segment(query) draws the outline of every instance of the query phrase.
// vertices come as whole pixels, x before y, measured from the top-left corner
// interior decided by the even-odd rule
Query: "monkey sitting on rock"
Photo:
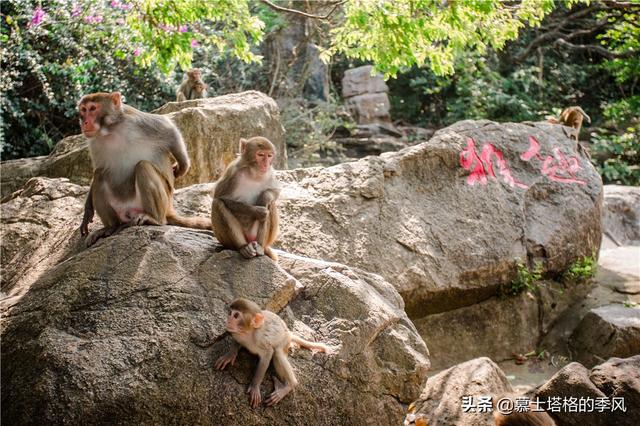
[[[202,73],[200,69],[195,68],[190,70],[186,74],[186,80],[181,83],[176,93],[176,101],[179,102],[189,100],[199,99],[208,97],[206,91],[208,87],[202,79]]]
[[[580,131],[582,126],[583,118],[586,118],[587,122],[591,123],[590,117],[583,111],[581,107],[577,106],[572,106],[564,109],[561,113],[559,119],[553,118],[554,117],[548,118],[548,122],[555,124],[562,124],[566,126],[574,128],[573,134],[571,135],[577,142],[578,140]]]
[[[80,228],[81,236],[89,233],[88,226],[93,220],[96,211],[105,227],[93,233],[88,240],[88,246],[94,243],[100,238],[110,236],[129,226],[138,225],[174,225],[202,229],[210,229],[210,222],[205,218],[180,216],[174,210],[172,201],[175,178],[182,176],[188,171],[190,164],[185,144],[178,128],[165,116],[143,112],[125,104],[119,92],[107,93],[96,93],[83,96],[78,104],[81,130],[89,140],[89,149],[94,171],[89,193],[86,200],[83,219]]]
[[[280,190],[271,165],[275,155],[275,146],[265,137],[254,137],[247,140],[240,139],[240,156],[229,165],[221,178],[217,181],[213,194],[211,221],[215,236],[225,248],[239,251],[243,257],[248,258],[265,255],[277,262],[277,255],[270,247],[277,237],[279,220],[276,204]]]

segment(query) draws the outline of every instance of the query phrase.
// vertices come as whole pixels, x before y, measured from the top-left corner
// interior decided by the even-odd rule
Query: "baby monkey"
[[[256,408],[261,402],[260,386],[269,365],[272,359],[278,377],[274,377],[275,388],[265,401],[268,406],[274,405],[291,392],[298,383],[288,359],[288,350],[292,342],[306,348],[316,351],[330,353],[330,348],[323,344],[305,340],[289,331],[284,321],[275,313],[262,309],[255,303],[247,299],[239,298],[231,303],[226,328],[233,338],[232,347],[228,353],[220,357],[215,363],[215,369],[222,370],[229,364],[234,365],[240,345],[259,357],[259,362],[251,383],[247,391],[250,395],[251,408]]]

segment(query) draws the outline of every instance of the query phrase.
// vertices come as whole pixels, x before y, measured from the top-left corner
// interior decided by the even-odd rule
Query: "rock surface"
[[[22,286],[22,292],[2,301],[2,420],[8,424],[113,423],[124,424],[197,423],[292,424],[341,424],[348,418],[351,424],[369,424],[372,417],[384,424],[398,424],[404,413],[404,406],[419,396],[429,365],[427,348],[406,315],[399,294],[382,277],[341,265],[281,253],[280,267],[265,257],[246,261],[237,252],[221,251],[209,232],[170,227],[132,227],[85,250],[77,234],[85,189],[61,179],[37,178],[11,200],[2,204],[3,245],[11,259],[21,256],[24,266],[43,264],[27,278],[17,275],[18,262],[7,262],[5,288],[13,289]],[[306,338],[324,341],[336,348],[336,354],[312,356],[309,351],[299,350],[290,358],[301,385],[274,408],[250,409],[245,391],[255,366],[254,358],[243,352],[237,364],[221,372],[213,370],[212,362],[226,350],[230,340],[224,336],[225,304],[241,295],[281,314],[292,330]],[[30,237],[35,231],[42,246],[18,247]],[[261,389],[264,396],[274,388],[270,372]],[[191,211],[193,205],[181,205],[179,192],[177,204],[181,212]],[[205,191],[204,186],[191,187],[190,191]],[[36,215],[26,216],[31,205]]]
[[[562,400],[569,398],[602,398],[606,396],[589,380],[589,370],[579,363],[575,362],[569,364],[559,371],[548,381],[537,390],[534,395],[542,401],[546,401],[550,398],[558,397]],[[559,413],[549,413],[556,421],[560,425],[605,425],[603,417],[595,416],[594,413],[569,413],[561,409]],[[542,407],[547,408],[546,404]]]
[[[633,245],[640,245],[640,187],[613,185],[604,185],[603,231],[605,236],[603,243],[609,247]]]
[[[623,359],[619,358],[611,358],[606,362],[595,367],[591,371],[589,378],[596,386],[600,390],[610,399],[617,398],[623,398],[626,410],[625,412],[618,410],[612,412],[607,424],[612,424],[624,426],[630,426],[637,425],[640,414],[640,354],[632,357]]]
[[[403,295],[410,318],[417,318],[474,304],[492,297],[500,284],[509,282],[515,277],[517,261],[541,261],[548,273],[560,273],[579,257],[597,253],[601,237],[600,217],[602,198],[602,186],[600,178],[588,159],[558,127],[543,122],[530,126],[519,124],[499,124],[486,121],[464,121],[438,132],[428,141],[401,151],[322,169],[314,168],[279,173],[284,188],[280,204],[282,221],[278,245],[285,250],[307,256],[339,262],[381,274]],[[469,137],[476,141],[478,154],[490,144],[505,162],[497,161],[498,155],[491,155],[490,163],[474,162],[475,174],[461,166],[461,155],[470,155]],[[531,148],[529,136],[533,136],[540,144],[541,158],[520,159]],[[571,160],[573,171],[561,169],[561,162],[553,156]],[[486,181],[480,180],[477,165],[485,172]],[[570,171],[579,182],[563,180],[570,178]]]
[[[592,310],[586,314],[571,336],[569,342],[572,351],[577,354],[577,360],[586,366],[591,367],[612,357],[624,358],[640,354],[640,307],[626,307],[621,304],[614,304],[600,307]]]
[[[548,409],[548,405],[543,406],[556,421],[559,426],[570,425],[590,425],[599,426],[620,425],[627,426],[636,425],[640,416],[640,355],[625,359],[613,358],[589,371],[579,363],[575,362],[566,366],[555,375],[546,383],[536,390],[534,395],[542,401],[546,401],[550,398],[558,398],[561,402],[567,400],[573,401],[577,404],[580,399],[591,402],[582,409],[572,412],[566,407],[554,411]],[[623,398],[624,409],[618,406]]]
[[[389,99],[387,94],[388,88],[381,74],[376,74],[372,75],[373,65],[366,65],[345,71],[342,81],[342,94],[345,100],[345,105],[359,125],[364,125],[376,123],[381,124],[399,134],[391,122],[390,111],[391,107]]]
[[[513,391],[504,374],[496,364],[488,358],[476,358],[443,371],[432,377],[428,377],[426,386],[419,398],[412,406],[416,408],[405,420],[405,424],[410,420],[418,424],[418,419],[423,418],[429,426],[493,426],[494,422],[491,410],[479,410],[475,408],[464,413],[463,406],[463,397],[468,396],[472,397],[472,406],[483,405],[479,397],[489,397],[488,404],[490,409],[500,395]]]
[[[51,153],[47,156],[9,160],[1,162],[2,172],[0,176],[0,184],[1,196],[4,197],[21,188],[29,178],[38,176],[59,177],[69,178],[73,182],[85,185],[90,183],[92,175],[92,167],[86,138],[82,134],[65,138],[57,143]]]
[[[273,164],[277,168],[286,168],[287,161],[286,148],[284,144],[284,132],[279,119],[279,110],[274,100],[259,92],[250,91],[241,93],[183,102],[172,102],[153,112],[161,114],[169,114],[180,130],[187,146],[192,165],[188,173],[176,181],[178,188],[198,183],[214,181],[219,177],[228,163],[233,160],[238,149],[239,138],[257,136],[265,136],[274,143],[278,152]],[[48,156],[6,161],[2,162],[1,188],[3,197],[22,187],[29,178],[37,176],[58,177],[66,177],[75,183],[86,185],[91,181],[92,169],[86,138],[80,134],[65,139],[57,144],[55,149]]]
[[[520,293],[516,296],[496,297],[468,306],[441,313],[429,315],[414,320],[415,325],[429,347],[433,369],[440,369],[481,356],[486,356],[497,362],[513,358],[514,354],[525,354],[537,349],[540,340],[548,333],[560,316],[575,302],[582,299],[591,288],[586,284],[563,284],[551,281],[537,282],[537,291]]]

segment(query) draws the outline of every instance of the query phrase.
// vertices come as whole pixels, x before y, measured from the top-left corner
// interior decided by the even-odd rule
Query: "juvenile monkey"
[[[581,107],[577,106],[572,106],[564,109],[561,113],[559,119],[554,118],[550,118],[548,121],[554,124],[562,124],[566,126],[571,127],[575,129],[572,135],[577,142],[579,135],[584,117],[588,121],[586,122],[591,123],[590,117],[583,111]]]
[[[89,146],[94,172],[89,193],[86,200],[80,231],[83,236],[89,234],[88,225],[93,219],[95,210],[105,227],[93,233],[87,244],[92,245],[97,239],[111,235],[129,226],[146,224],[153,225],[168,224],[210,230],[210,224],[206,218],[189,218],[178,216],[173,208],[172,201],[174,186],[174,178],[184,175],[190,166],[187,150],[179,130],[167,117],[143,112],[124,104],[119,92],[107,93],[96,93],[83,96],[78,104],[81,130],[89,140]],[[178,162],[173,163],[171,156]]]
[[[254,137],[247,140],[240,139],[240,156],[230,164],[216,184],[213,195],[211,221],[215,236],[225,248],[239,251],[246,259],[265,254],[277,262],[277,255],[270,247],[277,237],[279,222],[276,201],[279,195],[279,187],[271,166],[275,153],[275,146],[265,137]]]
[[[201,77],[202,75],[201,70],[194,68],[186,72],[186,80],[182,82],[177,90],[176,95],[178,102],[203,98],[207,97],[206,89],[209,87],[203,82]]]
[[[229,364],[234,365],[239,349],[239,345],[243,346],[250,352],[259,357],[259,362],[251,383],[247,391],[250,395],[251,408],[256,408],[261,402],[260,386],[269,365],[272,359],[278,377],[274,377],[275,388],[265,401],[269,405],[274,405],[291,392],[298,383],[288,358],[288,350],[292,342],[309,349],[327,353],[330,352],[330,348],[322,343],[310,342],[290,332],[282,319],[274,313],[260,308],[257,304],[247,299],[239,298],[231,303],[226,328],[231,334],[234,340],[230,351],[215,362],[215,369],[222,370]]]

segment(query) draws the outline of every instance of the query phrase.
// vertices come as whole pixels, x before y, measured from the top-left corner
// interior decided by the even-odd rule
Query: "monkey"
[[[177,215],[173,208],[174,179],[183,175],[188,171],[190,164],[185,144],[179,130],[167,117],[140,111],[124,103],[119,92],[108,93],[100,92],[83,96],[78,103],[81,131],[89,140],[89,148],[94,170],[89,192],[86,199],[80,232],[83,237],[89,233],[88,224],[92,222],[96,211],[105,227],[93,233],[88,240],[87,246],[94,244],[98,239],[112,235],[127,227],[137,225],[175,225],[200,229],[210,229],[210,222],[205,218],[192,217],[188,218]]]
[[[267,398],[265,402],[268,406],[275,405],[296,387],[298,383],[288,358],[288,350],[292,342],[305,348],[330,354],[333,350],[328,346],[322,343],[308,341],[290,332],[284,321],[276,314],[267,310],[263,310],[255,303],[247,299],[239,298],[230,303],[226,329],[233,338],[231,350],[217,359],[214,366],[218,370],[224,370],[228,364],[234,365],[241,345],[253,354],[259,356],[259,362],[250,385],[247,390],[252,408],[256,408],[261,402],[260,386],[269,365],[272,359],[276,373],[274,380],[275,389]]]
[[[203,81],[201,77],[202,74],[200,69],[194,68],[186,72],[186,80],[182,82],[177,90],[176,95],[178,102],[208,97],[206,91],[208,87]]]
[[[229,164],[222,176],[217,182],[214,190],[211,215],[212,228],[217,239],[226,248],[239,251],[243,257],[250,258],[267,254],[272,260],[277,261],[277,255],[270,246],[278,236],[279,218],[276,205],[280,190],[271,165],[275,154],[275,146],[265,137],[254,137],[247,140],[240,139],[240,156]]]
[[[562,124],[575,129],[572,136],[577,142],[578,140],[580,131],[582,126],[583,118],[586,118],[587,122],[591,123],[590,117],[583,111],[581,107],[577,106],[572,106],[564,109],[561,113],[559,119],[553,118],[553,117],[548,119],[549,122],[555,124]]]

